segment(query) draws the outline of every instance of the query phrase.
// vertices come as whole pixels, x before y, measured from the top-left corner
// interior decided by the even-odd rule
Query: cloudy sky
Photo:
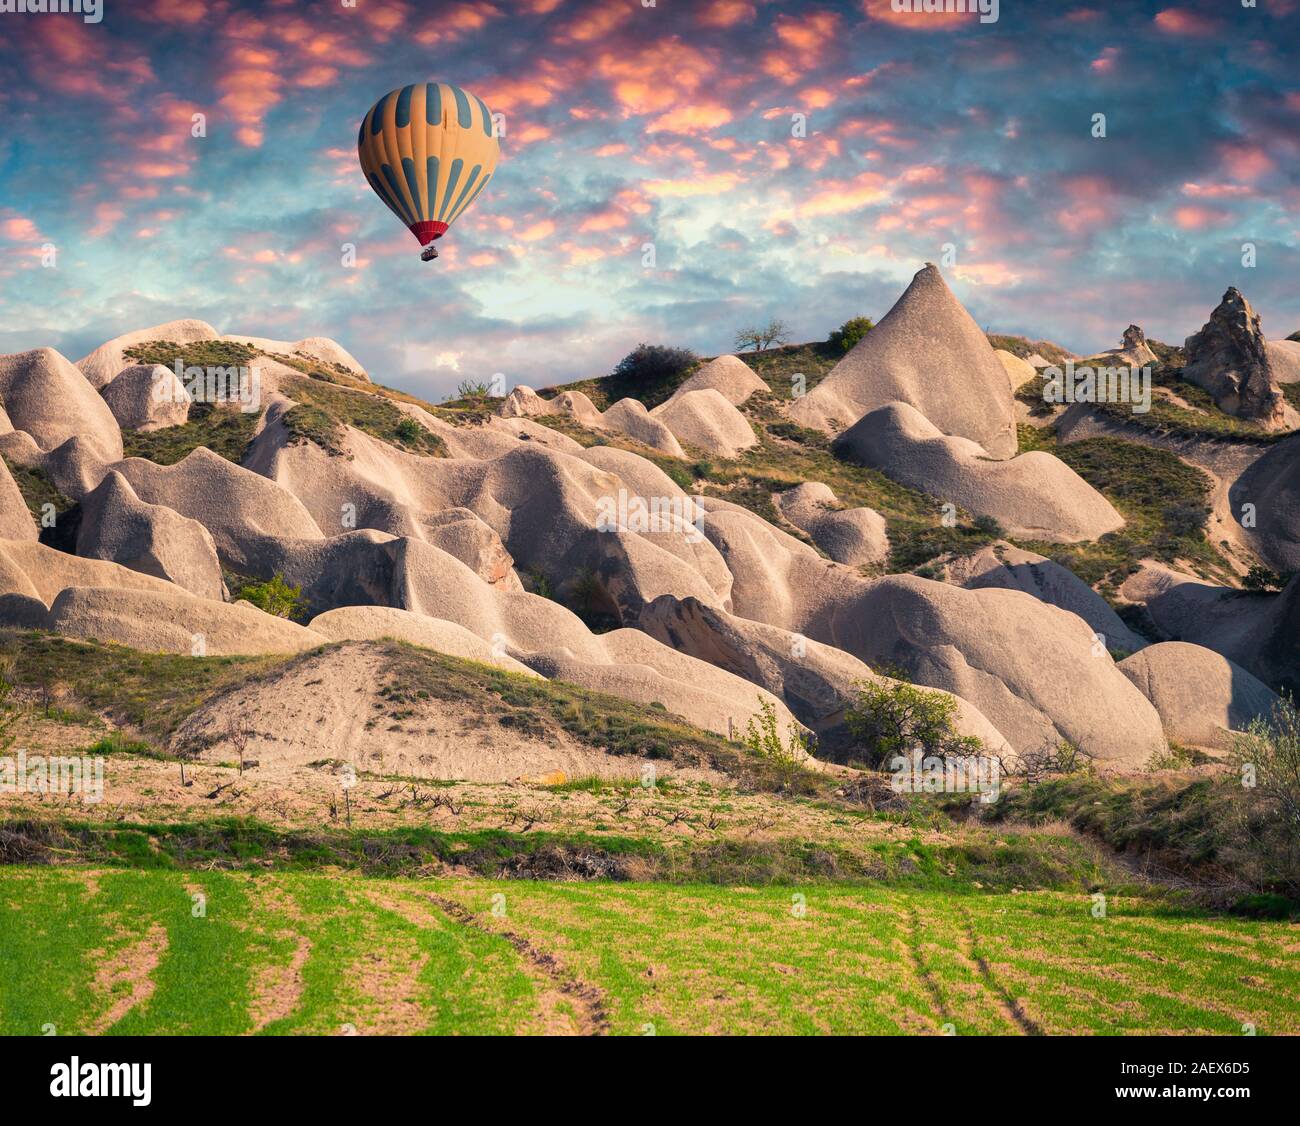
[[[978,321],[994,331],[1027,332],[1085,351],[1115,344],[1130,320],[1173,342],[1196,330],[1229,284],[1241,287],[1276,337],[1300,329],[1300,73],[1300,0],[1075,3],[1004,0],[996,23],[962,15],[895,15],[889,1],[641,0],[104,0],[102,23],[54,13],[0,15],[0,352],[52,345],[73,359],[114,334],[189,315],[225,330],[279,337],[334,336],[381,381],[438,399],[466,377],[543,385],[602,373],[640,340],[676,343],[710,354],[730,348],[737,327],[779,315],[799,340],[821,338],[851,314],[883,315],[921,263],[956,248],[947,279]],[[465,86],[506,117],[501,163],[494,181],[442,242],[440,260],[422,264],[417,243],[367,188],[355,161],[359,118],[388,89],[433,78]],[[1244,242],[1257,246],[1257,266],[1242,267]],[[342,244],[357,246],[356,267],[342,266]],[[192,137],[193,114],[206,115],[206,137]],[[54,269],[41,264],[45,244],[58,248]],[[1105,114],[1106,137],[1092,136],[1097,113]]]

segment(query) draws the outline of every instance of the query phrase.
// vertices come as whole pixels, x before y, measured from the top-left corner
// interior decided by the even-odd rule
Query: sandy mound
[[[845,711],[861,682],[883,683],[889,679],[875,674],[866,664],[840,649],[774,627],[736,617],[692,599],[680,600],[664,595],[644,611],[639,625],[652,637],[756,684],[783,700],[797,719],[817,733],[821,747],[832,755],[849,749],[854,742],[845,724]],[[1011,757],[1013,749],[980,712],[966,701],[957,699],[956,728],[960,734],[978,737],[990,753]]]
[[[548,448],[570,453],[581,453],[582,445],[567,435],[524,417],[494,417],[489,419],[489,426],[523,441],[531,441]]]
[[[109,408],[77,369],[53,349],[43,348],[22,353],[0,356],[0,397],[13,427],[28,434],[42,451],[51,451],[73,437],[81,438],[89,449],[106,462],[118,460],[122,455],[120,429]]]
[[[1243,536],[1269,567],[1282,572],[1300,571],[1300,436],[1294,436],[1274,445],[1248,468],[1229,489],[1229,499],[1232,512],[1240,520],[1247,504],[1254,506],[1254,528],[1242,528]]]
[[[660,649],[663,656],[691,664],[690,673],[678,679],[630,656],[615,663],[584,661],[562,652],[532,654],[526,658],[530,666],[542,675],[630,700],[648,707],[656,706],[698,727],[728,737],[741,738],[752,720],[760,719],[759,701],[766,701],[774,707],[783,739],[801,729],[780,700],[753,684],[663,646],[635,630],[636,640]]]
[[[42,451],[30,435],[23,431],[14,431],[0,435],[0,453],[14,465],[40,469],[46,473],[60,492],[74,500],[80,499],[100,481],[106,469],[112,462],[104,457],[99,446],[79,437],[70,438],[50,451]]]
[[[309,513],[293,495],[265,478],[228,461],[201,446],[179,462],[166,467],[138,458],[127,459],[115,466],[143,502],[167,507],[200,523],[211,533],[222,561],[240,574],[269,576],[283,539],[316,539],[322,534]]]
[[[786,520],[809,535],[820,549],[837,562],[855,566],[883,564],[888,558],[890,548],[884,516],[868,508],[842,509],[832,490],[822,483],[808,482],[773,497],[774,504]]]
[[[1153,645],[1121,662],[1118,667],[1154,705],[1170,738],[1186,745],[1220,750],[1231,748],[1231,732],[1245,730],[1255,718],[1269,719],[1281,698],[1249,672],[1210,649],[1182,642],[1167,642]]]
[[[677,398],[694,391],[710,389],[715,390],[734,406],[741,406],[753,393],[770,391],[768,385],[746,364],[735,355],[722,355],[706,363],[675,390],[672,398]]]
[[[0,460],[0,539],[31,540],[38,540],[39,532],[23,497],[6,464]]]
[[[518,385],[502,401],[497,410],[498,416],[502,418],[529,418],[558,413],[547,400],[540,397],[532,388],[525,385]]]
[[[164,341],[182,344],[218,339],[218,335],[211,325],[197,319],[182,319],[124,334],[106,342],[77,362],[76,366],[94,388],[101,388],[113,380],[122,370],[133,362],[125,356],[125,351],[133,346],[153,341]]]
[[[839,444],[863,464],[879,469],[898,481],[945,502],[953,502],[973,512],[994,517],[1014,536],[1054,542],[1092,541],[1123,526],[1124,520],[1107,500],[1060,460],[1042,451],[1032,451],[1005,462],[989,461],[980,447],[966,438],[946,437],[912,406],[895,402],[870,413],[839,438]]]
[[[600,428],[604,425],[601,412],[584,392],[576,391],[563,391],[549,402],[547,413],[557,415],[568,415],[583,425],[594,428]],[[612,421],[608,425],[612,428],[618,428]]]
[[[280,563],[286,578],[300,586],[312,606],[386,605],[458,625],[498,652],[507,654],[548,676],[619,694],[648,704],[655,702],[701,726],[726,734],[728,718],[743,725],[756,707],[760,691],[716,669],[659,645],[642,633],[625,629],[597,636],[572,612],[552,600],[528,593],[498,589],[487,584],[459,560],[429,544],[417,540],[388,538],[377,532],[358,532],[321,542],[303,542]],[[316,618],[332,631],[330,614]]]
[[[191,399],[184,385],[171,369],[158,365],[133,365],[126,368],[99,391],[121,428],[147,431],[183,424],[188,420]]]
[[[1033,364],[1009,352],[996,348],[995,354],[1001,363],[1006,373],[1010,387],[1013,393],[1030,380],[1036,377],[1037,371]]]
[[[617,431],[653,449],[674,457],[684,457],[678,438],[668,424],[667,419],[651,415],[639,400],[625,398],[616,403],[599,416],[601,428]],[[579,422],[583,421],[579,415],[575,415]]]
[[[674,457],[684,457],[680,444],[669,427],[638,400],[627,398],[620,400],[602,414],[587,395],[579,391],[564,391],[549,400],[544,400],[529,387],[521,386],[513,389],[498,409],[498,420],[525,420],[549,415],[571,418],[588,429],[619,433],[650,448]],[[567,449],[572,440],[556,435],[563,439],[559,443],[547,436],[542,443],[555,448]],[[520,436],[541,437],[526,430],[516,431]],[[548,436],[555,432],[545,431]]]
[[[332,641],[394,639],[449,655],[480,662],[532,677],[539,675],[525,665],[502,652],[456,623],[391,607],[375,606],[349,606],[332,610],[317,616],[308,623],[308,628]]]
[[[96,489],[84,497],[76,547],[78,555],[112,561],[139,572],[166,580],[199,597],[221,600],[225,591],[214,541],[203,525],[166,507],[142,502],[123,476],[111,470]]]
[[[1026,358],[1026,362],[1037,371],[1047,367],[1052,366],[1052,363],[1036,352]]]
[[[64,635],[113,642],[145,651],[195,655],[197,648],[209,656],[299,652],[323,644],[326,639],[287,620],[271,616],[245,602],[225,603],[199,598],[176,588],[161,591],[68,587],[56,597],[50,609],[46,628]]]
[[[352,764],[358,772],[424,778],[503,782],[559,770],[572,779],[589,775],[634,777],[642,762],[605,754],[569,735],[560,725],[540,716],[535,727],[504,722],[507,713],[492,714],[490,696],[443,699],[434,690],[422,697],[410,679],[395,672],[386,642],[350,642],[288,663],[284,668],[205,704],[175,733],[172,748],[209,745],[204,757],[214,761],[232,760],[231,723],[247,734],[246,754],[258,760],[260,773],[326,761]],[[429,669],[429,683],[436,688],[441,669]]]
[[[1041,556],[1000,541],[970,554],[947,560],[944,565],[946,581],[970,589],[998,588],[1022,591],[1044,602],[1077,615],[1102,637],[1108,649],[1133,653],[1149,644],[1129,628],[1104,599],[1069,570]]]
[[[302,357],[318,360],[327,365],[340,365],[357,378],[368,381],[369,377],[358,361],[343,347],[329,338],[313,337],[291,342],[260,337],[229,334],[220,338],[226,341],[245,344],[261,352]]]
[[[753,429],[742,413],[717,390],[710,388],[677,394],[649,414],[666,425],[679,442],[700,449],[713,456],[732,459],[758,442]]]
[[[830,432],[842,431],[876,408],[897,401],[910,404],[944,433],[978,442],[993,458],[1011,458],[1017,451],[1014,404],[1005,370],[981,329],[952,294],[936,267],[927,263],[879,325],[866,335],[813,390],[794,402],[788,412],[800,424]]]

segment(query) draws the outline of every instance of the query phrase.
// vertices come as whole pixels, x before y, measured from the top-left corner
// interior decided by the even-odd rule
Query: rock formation
[[[820,482],[807,482],[775,496],[774,503],[783,517],[797,528],[806,533],[823,552],[837,562],[855,566],[883,564],[888,559],[889,543],[885,518],[869,508],[842,508],[830,488]]]
[[[991,461],[980,446],[967,439],[945,436],[916,410],[905,403],[891,403],[868,414],[837,440],[837,446],[864,464],[880,470],[896,480],[944,502],[954,503],[972,512],[993,517],[1012,535],[1052,542],[1090,541],[1123,526],[1123,518],[1102,495],[1056,457],[1041,451],[1029,451],[1009,461]]]
[[[836,366],[814,389],[790,405],[790,417],[805,426],[839,434],[874,409],[895,401],[910,404],[944,434],[966,438],[981,445],[991,458],[1012,458],[1018,450],[1014,405],[1007,374],[983,332],[953,295],[934,264],[926,264],[887,315]]]
[[[1186,339],[1184,377],[1209,391],[1220,408],[1226,412],[1271,428],[1279,428],[1288,424],[1285,399],[1274,375],[1259,316],[1236,287],[1230,287],[1201,330]]]

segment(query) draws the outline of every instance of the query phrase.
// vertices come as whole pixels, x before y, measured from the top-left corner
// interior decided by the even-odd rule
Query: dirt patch
[[[167,948],[168,942],[166,928],[155,922],[141,939],[113,951],[96,951],[90,959],[102,963],[93,983],[95,991],[107,997],[117,997],[107,1009],[86,1030],[93,1035],[102,1034],[135,1008],[146,1002],[156,989],[152,975]]]

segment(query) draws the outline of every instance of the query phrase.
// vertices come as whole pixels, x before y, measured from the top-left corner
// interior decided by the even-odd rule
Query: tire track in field
[[[907,905],[908,926],[906,948],[915,974],[925,987],[940,1018],[940,1025],[955,1024],[941,989],[933,974],[928,967],[922,954],[921,918],[915,906]]]
[[[963,940],[963,953],[976,966],[982,984],[990,993],[1008,1021],[1017,1026],[1023,1034],[1033,1036],[1045,1035],[1043,1029],[1026,1013],[1020,1000],[1016,998],[997,980],[987,961],[978,951],[976,931],[969,910],[963,906],[958,906],[957,911],[961,919],[960,933]]]
[[[539,948],[528,938],[508,928],[489,926],[458,901],[433,893],[425,893],[428,899],[453,921],[485,934],[506,939],[535,970],[549,980],[558,991],[574,1002],[579,1028],[577,1034],[587,1036],[602,1036],[610,1033],[610,1020],[606,998],[598,987],[579,978],[566,968],[554,955]]]

